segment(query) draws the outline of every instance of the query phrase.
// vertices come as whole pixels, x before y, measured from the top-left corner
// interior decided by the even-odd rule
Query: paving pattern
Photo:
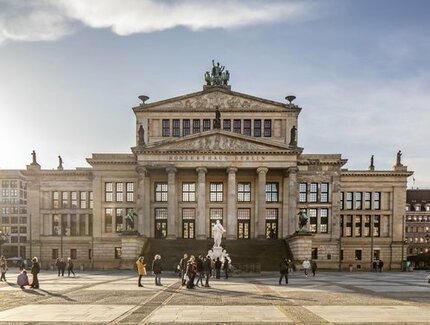
[[[250,277],[223,279],[219,280],[211,279],[210,288],[195,287],[192,291],[182,287],[178,278],[169,273],[162,278],[163,286],[155,286],[153,278],[148,276],[143,279],[144,287],[138,288],[136,273],[129,271],[106,271],[81,273],[74,277],[60,277],[49,271],[43,271],[40,277],[40,289],[21,289],[15,284],[16,274],[11,269],[7,275],[9,282],[0,282],[0,324],[134,324],[239,324],[430,324],[430,287],[425,278],[426,272],[401,273],[397,272],[371,273],[360,272],[352,273],[322,272],[313,277],[306,277],[301,273],[295,273],[290,276],[288,285],[278,285],[278,273],[265,273],[258,277]]]

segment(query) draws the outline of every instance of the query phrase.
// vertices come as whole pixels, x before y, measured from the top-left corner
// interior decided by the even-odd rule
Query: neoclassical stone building
[[[87,161],[91,167],[64,171],[60,163],[58,170],[44,170],[39,165],[34,154],[32,163],[19,173],[26,179],[27,212],[31,217],[31,235],[27,235],[27,254],[38,255],[45,266],[53,263],[57,257],[70,256],[85,267],[108,268],[133,266],[134,258],[143,251],[149,257],[156,252],[164,253],[166,263],[170,264],[185,251],[198,254],[205,253],[211,242],[211,226],[219,219],[226,229],[224,244],[237,264],[257,264],[263,269],[277,268],[277,262],[284,254],[298,261],[306,257],[316,259],[320,267],[334,269],[369,269],[373,259],[383,259],[388,269],[399,269],[401,265],[403,233],[402,221],[405,213],[407,177],[412,174],[400,162],[400,154],[392,170],[376,171],[372,163],[369,169],[351,171],[343,168],[347,161],[338,154],[304,154],[299,144],[299,116],[301,108],[292,103],[293,97],[288,97],[289,103],[276,102],[232,91],[225,73],[215,67],[206,76],[206,84],[201,91],[148,104],[148,96],[139,96],[143,103],[133,108],[136,118],[136,141],[129,154],[93,154]],[[305,230],[299,231],[298,212],[305,210],[310,219]],[[126,215],[134,215],[134,226],[126,230]],[[1,179],[8,176],[0,170]]]

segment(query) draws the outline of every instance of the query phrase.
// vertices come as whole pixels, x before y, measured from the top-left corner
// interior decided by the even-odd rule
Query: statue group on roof
[[[210,86],[227,86],[230,76],[229,70],[225,70],[225,66],[221,66],[219,62],[217,62],[216,66],[214,60],[212,60],[212,64],[213,66],[211,72],[207,71],[206,70],[205,76],[205,80],[207,85]]]

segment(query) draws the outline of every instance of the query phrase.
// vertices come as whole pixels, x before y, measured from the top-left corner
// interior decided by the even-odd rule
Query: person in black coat
[[[228,279],[229,263],[229,262],[228,258],[225,258],[224,260],[223,269],[225,273],[225,279]]]
[[[279,284],[280,286],[283,278],[284,276],[285,278],[285,283],[288,284],[288,261],[285,257],[284,259],[282,259],[279,265],[280,273]]]
[[[31,286],[33,288],[37,289],[39,288],[39,284],[38,275],[40,271],[40,266],[38,262],[38,258],[37,257],[33,257],[32,262],[33,262],[31,270],[31,272],[33,276],[33,280]]]
[[[215,262],[215,263],[216,279],[220,279],[220,272],[222,264],[219,258],[220,257],[218,257]]]
[[[155,255],[153,262],[152,269],[155,276],[155,285],[160,286],[162,286],[161,281],[162,266],[161,261],[161,257],[158,253],[157,255]]]
[[[202,287],[203,285],[203,280],[204,276],[203,267],[203,257],[200,255],[196,260],[196,266],[197,276],[197,280],[196,285],[199,286],[199,281]]]
[[[209,283],[209,279],[211,275],[211,271],[212,269],[211,264],[211,260],[210,256],[208,256],[204,259],[203,264],[203,271],[206,278],[205,285],[205,287],[210,287]]]

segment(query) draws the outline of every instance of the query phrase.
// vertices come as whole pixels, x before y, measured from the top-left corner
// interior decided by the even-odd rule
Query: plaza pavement
[[[10,269],[7,275],[9,283],[0,282],[0,324],[170,324],[174,323],[187,324],[388,324],[430,324],[430,285],[425,281],[426,272],[403,273],[397,272],[372,273],[360,272],[350,273],[328,272],[319,272],[316,277],[305,277],[300,271],[291,275],[289,285],[278,285],[278,273],[265,273],[258,277],[232,277],[228,280],[211,280],[211,288],[199,288],[188,290],[181,286],[179,279],[171,274],[162,278],[163,287],[155,286],[151,275],[144,278],[144,288],[137,287],[137,275],[130,271],[77,272],[76,278],[58,277],[53,271],[42,271],[40,278],[40,289],[20,289],[15,283],[17,273]]]

